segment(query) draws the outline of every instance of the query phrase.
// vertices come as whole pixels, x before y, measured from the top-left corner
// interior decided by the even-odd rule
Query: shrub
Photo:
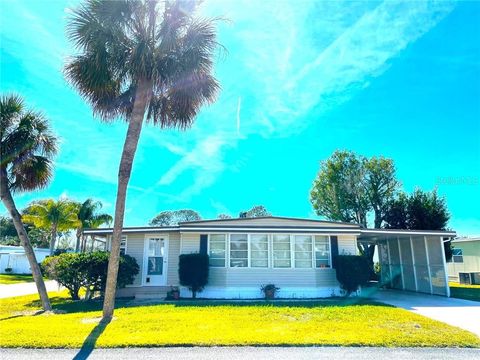
[[[45,258],[41,264],[43,271],[50,279],[53,279],[69,290],[70,295],[73,300],[79,300],[79,292],[82,287],[86,287],[88,283],[84,269],[84,254],[63,253],[57,256],[50,256]]]
[[[347,296],[358,289],[358,287],[367,283],[370,278],[370,269],[368,260],[364,256],[348,255],[340,255],[335,257],[336,271],[336,276],[342,287],[346,292]]]
[[[5,268],[5,272],[8,273],[10,273],[14,270],[10,267],[6,267],[8,268]]]
[[[209,257],[207,254],[193,253],[191,254],[184,254],[179,256],[179,276],[180,284],[189,288],[192,293],[192,298],[196,298],[196,293],[201,292],[208,282],[209,264]]]
[[[97,291],[103,294],[106,283],[109,256],[109,252],[100,251],[88,253],[64,253],[57,256],[51,256],[44,259],[41,266],[44,273],[50,278],[55,280],[68,289],[73,300],[79,300],[79,291],[83,288],[87,290],[87,299],[92,294]],[[132,283],[135,277],[140,271],[135,259],[127,255],[121,255],[118,275],[117,286],[120,288]]]

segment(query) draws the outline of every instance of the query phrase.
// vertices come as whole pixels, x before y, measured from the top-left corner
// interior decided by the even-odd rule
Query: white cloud
[[[348,100],[371,83],[373,78],[380,76],[390,66],[391,60],[400,54],[406,47],[428,31],[453,10],[455,3],[451,1],[417,2],[389,1],[381,2],[302,2],[300,7],[298,2],[263,2],[215,2],[210,4],[215,14],[222,13],[233,22],[234,40],[240,41],[242,52],[235,55],[234,63],[245,70],[252,78],[240,78],[241,82],[253,93],[258,103],[248,103],[248,107],[253,109],[253,116],[242,115],[242,134],[245,138],[252,134],[259,133],[266,137],[277,136],[286,136],[304,129],[308,124],[303,117],[319,104],[323,113]],[[186,171],[193,171],[195,184],[185,190],[178,196],[185,201],[213,184],[219,174],[227,168],[223,161],[222,152],[237,143],[225,137],[225,122],[215,121],[216,130],[206,138],[201,135],[211,131],[211,126],[195,132],[198,143],[175,164],[159,181],[159,185],[170,185]],[[231,70],[224,80],[225,96],[223,106],[234,101],[235,92],[239,90],[235,73]],[[237,95],[236,120],[239,135],[241,102],[244,98]],[[217,104],[217,112],[222,120],[221,104]],[[164,145],[175,154],[181,154],[173,147]]]
[[[235,146],[235,140],[228,133],[218,133],[209,136],[199,141],[193,149],[184,156],[168,171],[163,175],[156,186],[165,186],[170,185],[183,174],[188,171],[192,171],[191,179],[194,179],[194,183],[185,189],[175,198],[180,201],[187,201],[193,196],[197,194],[203,189],[213,184],[218,176],[223,172],[226,167],[223,157],[223,149],[230,147]]]

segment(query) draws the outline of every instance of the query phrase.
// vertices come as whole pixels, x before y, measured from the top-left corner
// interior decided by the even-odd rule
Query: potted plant
[[[179,288],[175,286],[171,286],[169,291],[167,293],[167,300],[178,300],[180,297],[180,293]]]
[[[275,298],[275,295],[278,290],[280,290],[280,288],[275,286],[274,284],[269,284],[265,285],[262,285],[261,287],[261,291],[264,293],[265,299],[270,300]]]

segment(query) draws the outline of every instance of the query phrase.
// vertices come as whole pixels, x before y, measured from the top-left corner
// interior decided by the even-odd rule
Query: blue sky
[[[235,214],[256,204],[264,204],[274,215],[315,218],[309,199],[309,191],[320,162],[337,149],[350,149],[366,156],[381,155],[394,159],[405,191],[412,191],[416,185],[428,191],[437,186],[440,194],[445,195],[452,215],[450,226],[462,234],[480,234],[480,23],[480,2],[417,2],[371,1],[349,2],[207,0],[201,10],[203,14],[228,18],[219,27],[220,41],[229,51],[217,61],[216,72],[223,89],[216,103],[203,109],[192,129],[184,132],[163,130],[148,125],[143,131],[129,188],[125,221],[127,225],[144,225],[159,211],[167,209],[194,208],[205,218],[215,217],[219,213]],[[1,1],[0,6],[1,92],[15,91],[23,95],[31,106],[45,111],[62,141],[52,184],[46,190],[15,196],[20,209],[34,199],[66,195],[77,200],[93,197],[102,201],[106,211],[113,213],[117,168],[126,128],[124,123],[105,124],[94,118],[89,107],[65,81],[61,72],[65,60],[73,51],[65,36],[65,25],[69,10],[77,1]]]

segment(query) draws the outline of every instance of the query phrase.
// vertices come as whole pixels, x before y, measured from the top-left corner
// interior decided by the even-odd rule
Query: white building
[[[6,269],[12,268],[11,273],[20,274],[31,274],[30,266],[23,247],[19,246],[0,246],[0,273],[6,273]],[[43,259],[49,255],[49,249],[35,248],[34,250],[36,257],[37,262],[39,263],[43,261]]]

